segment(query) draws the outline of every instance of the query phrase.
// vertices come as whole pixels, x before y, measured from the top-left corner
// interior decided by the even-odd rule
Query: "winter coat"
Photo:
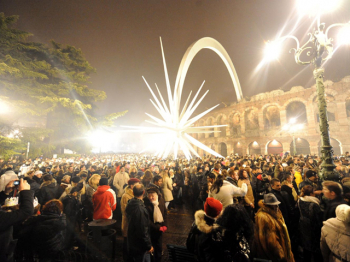
[[[66,188],[67,188],[71,185],[69,184],[68,184],[61,182],[61,183],[58,189],[57,194],[59,197],[65,192]]]
[[[82,204],[84,204],[83,205],[85,209],[86,215],[89,221],[91,221],[93,218],[93,212],[94,210],[92,201],[92,197],[93,195],[96,191],[97,190],[88,184],[86,184],[85,191],[85,198]]]
[[[56,181],[54,179],[50,181],[44,181],[41,185],[38,194],[38,201],[41,205],[42,206],[50,200],[58,198],[58,187]]]
[[[350,224],[341,221],[336,218],[332,218],[322,223],[324,224],[321,231],[321,241],[320,245],[323,257],[325,262],[337,262],[350,261]]]
[[[322,219],[322,213],[320,209],[319,203],[320,201],[315,197],[310,196],[306,196],[300,198],[297,204],[300,212],[299,227],[301,246],[305,249],[312,252],[320,252],[320,248],[319,241],[321,235]]]
[[[35,254],[41,257],[51,257],[55,254],[59,252],[64,250],[65,242],[66,218],[64,214],[60,215],[54,214],[45,215],[33,216],[23,223],[23,227],[18,238],[18,247],[24,251],[25,256],[29,256]]]
[[[125,189],[125,193],[123,195],[121,199],[120,206],[121,204],[122,221],[121,230],[122,228],[122,233],[123,237],[127,237],[128,225],[128,223],[125,210],[127,205],[128,201],[134,197],[133,195],[133,191],[128,185]]]
[[[119,172],[114,177],[113,184],[117,189],[118,190],[117,197],[120,198],[121,198],[124,193],[124,188],[123,188],[126,183],[127,185],[129,178],[130,180],[128,173],[124,172],[123,173]]]
[[[14,245],[12,231],[13,233],[13,225],[24,220],[28,217],[32,215],[34,210],[33,203],[34,195],[33,191],[29,190],[22,190],[19,195],[19,209],[11,212],[4,212],[0,210],[0,261],[3,262],[9,261],[14,251]]]
[[[154,213],[154,206],[150,201],[148,198],[144,198],[144,203],[149,215],[149,221],[151,238],[153,237],[157,238],[157,236],[161,235],[161,233],[163,232],[159,231],[160,227],[165,226],[167,227],[167,211],[165,207],[165,202],[163,198],[160,194],[158,194],[158,198],[159,208],[163,217],[163,220],[165,220],[161,223],[156,223],[155,224],[153,215]]]
[[[284,219],[287,226],[289,226],[290,220],[290,216],[292,213],[293,208],[289,201],[289,198],[287,193],[283,191],[280,191],[272,189],[271,191],[281,203],[279,204],[279,208],[282,213]]]
[[[323,220],[325,221],[329,219],[329,218],[333,218],[336,217],[335,211],[338,205],[343,204],[349,204],[342,198],[344,197],[340,196],[332,200],[329,200],[326,205],[326,208],[324,212],[324,216]]]
[[[39,193],[40,185],[41,184],[39,184],[34,180],[28,177],[27,177],[25,178],[24,178],[28,183],[30,186],[30,191],[31,189],[34,193],[34,196],[37,197]]]
[[[103,219],[112,219],[113,216],[113,212],[116,208],[117,203],[116,198],[116,196],[114,192],[110,187],[106,185],[103,185],[98,187],[96,192],[93,195],[92,200],[94,209],[93,218],[94,220]]]
[[[258,199],[262,199],[264,194],[265,194],[269,193],[270,187],[270,185],[269,180],[265,180],[265,182],[262,178],[262,176],[260,173],[257,177],[257,181],[256,188],[257,197]]]
[[[282,190],[288,194],[288,200],[290,204],[290,205],[295,206],[295,204],[298,198],[298,196],[294,187],[290,187],[287,181],[286,180],[282,182],[281,192]]]
[[[152,244],[151,243],[150,235],[149,216],[148,212],[142,200],[136,198],[132,198],[128,203],[125,210],[128,222],[127,241],[128,252],[136,254],[143,254],[151,249]]]
[[[18,180],[18,176],[16,175],[14,171],[10,170],[6,171],[0,178],[0,192],[5,190],[6,185],[12,180]]]
[[[287,228],[280,210],[275,211],[272,209],[264,205],[261,200],[258,205],[261,207],[256,214],[255,219],[255,223],[254,238],[252,250],[253,256],[254,258],[258,258],[270,260],[274,261],[281,261],[294,262],[294,257],[291,249],[291,245],[289,236]]]
[[[252,187],[250,183],[248,184],[247,185],[247,189],[248,187],[247,193],[244,197],[244,205],[249,206],[251,205],[249,204],[254,204],[254,195]],[[239,179],[238,182],[238,187],[239,187],[243,186],[241,185],[246,181],[244,180]]]
[[[193,224],[186,242],[186,246],[189,251],[195,255],[198,261],[206,261],[206,252],[211,253],[207,251],[211,246],[211,239],[212,235],[211,234],[213,230],[215,220],[206,216],[204,210],[198,210],[195,214],[195,220]]]
[[[173,188],[172,183],[172,179],[171,179],[168,177],[166,177],[163,181],[162,188],[165,202],[169,202],[173,200],[173,196],[172,192]]]
[[[218,200],[222,203],[224,209],[227,205],[233,204],[233,196],[245,196],[247,192],[247,187],[246,183],[242,184],[242,187],[237,187],[233,185],[229,182],[224,180],[219,192],[217,194],[217,190],[209,191],[208,197],[212,197]]]

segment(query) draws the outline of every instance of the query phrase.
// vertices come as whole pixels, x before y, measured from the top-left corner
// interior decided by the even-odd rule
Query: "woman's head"
[[[239,175],[239,179],[242,179],[243,180],[248,178],[248,172],[244,169],[240,169],[238,175]]]
[[[254,232],[253,229],[253,225],[252,221],[243,205],[239,204],[233,204],[228,206],[224,209],[224,210],[221,216],[217,219],[216,223],[225,228],[233,233],[236,233],[242,231],[245,237],[248,241],[252,238]]]
[[[61,201],[57,199],[53,199],[49,201],[43,206],[41,213],[44,215],[48,215],[53,214],[61,215],[63,212],[63,205]]]
[[[151,171],[150,170],[146,170],[144,175],[143,180],[147,181],[151,181],[153,177],[153,175]]]
[[[89,186],[91,186],[93,188],[97,189],[97,188],[99,184],[99,180],[100,182],[101,176],[99,174],[95,174],[93,175],[92,175],[88,182]]]
[[[314,190],[313,186],[309,185],[305,185],[307,186],[302,187],[301,192],[301,197],[308,196],[314,196]]]

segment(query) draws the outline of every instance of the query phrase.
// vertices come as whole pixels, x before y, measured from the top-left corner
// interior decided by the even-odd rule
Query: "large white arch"
[[[176,93],[178,98],[179,97],[178,101],[173,101],[176,103],[179,103],[175,105],[178,109],[180,105],[181,93],[182,95],[183,86],[189,67],[196,54],[203,49],[208,49],[212,50],[219,55],[222,60],[226,66],[228,70],[236,92],[237,100],[240,101],[243,96],[242,91],[238,77],[235,69],[231,59],[227,52],[221,44],[216,40],[212,38],[208,37],[204,37],[193,43],[186,51],[181,61],[177,75],[175,84],[174,97]]]

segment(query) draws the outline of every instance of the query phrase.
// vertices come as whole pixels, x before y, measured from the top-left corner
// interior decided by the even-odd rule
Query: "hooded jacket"
[[[151,249],[152,244],[151,243],[150,235],[149,218],[148,212],[142,200],[136,198],[132,198],[128,203],[125,210],[128,222],[127,241],[128,252],[130,253],[142,254]]]
[[[192,253],[194,253],[198,261],[206,261],[205,256],[206,251],[211,245],[211,241],[212,233],[214,229],[214,224],[215,220],[206,216],[204,210],[198,210],[195,214],[195,220],[193,224],[189,235],[186,242],[186,246],[188,250]]]
[[[252,248],[253,252],[253,257],[275,261],[281,261],[294,262],[294,257],[291,249],[291,245],[289,236],[287,228],[280,210],[277,210],[277,212],[263,204],[263,201],[259,201],[259,206],[261,207],[256,214],[255,221],[254,239]]]
[[[42,183],[38,192],[38,201],[41,205],[42,206],[47,202],[50,200],[57,198],[58,198],[58,189],[59,189],[57,185],[56,180],[52,179],[53,180],[45,181]]]
[[[116,196],[114,192],[109,186],[105,185],[98,187],[96,192],[93,194],[92,198],[93,208],[94,206],[93,218],[94,220],[103,219],[112,219],[113,215],[113,212],[116,208],[117,203],[116,200]]]
[[[332,218],[322,223],[324,224],[321,231],[321,241],[320,245],[324,261],[337,262],[350,261],[350,224],[339,220],[336,218]]]

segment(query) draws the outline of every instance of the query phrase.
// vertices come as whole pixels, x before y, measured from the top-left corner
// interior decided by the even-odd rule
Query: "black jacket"
[[[338,205],[343,204],[349,204],[343,199],[344,198],[340,196],[332,200],[329,200],[327,204],[326,203],[326,208],[324,212],[324,215],[323,220],[325,221],[329,219],[330,218],[335,218],[336,216],[335,211]]]
[[[14,251],[13,240],[12,231],[13,233],[13,225],[24,220],[28,217],[32,215],[34,211],[33,202],[34,195],[33,191],[29,190],[25,190],[19,193],[19,209],[11,212],[4,212],[0,210],[0,261],[5,262],[11,260],[11,255],[12,257]]]
[[[288,199],[288,195],[287,193],[283,191],[279,191],[272,189],[271,191],[281,203],[279,204],[279,208],[281,211],[284,219],[287,226],[290,224],[290,216],[292,212],[292,208],[293,209]]]
[[[34,216],[28,219],[24,224],[19,236],[19,240],[17,246],[21,250],[23,251],[26,256],[31,256],[31,258],[34,253],[40,257],[53,257],[55,253],[64,250],[65,245],[65,241],[66,219],[64,214],[61,215],[53,214]]]
[[[164,222],[160,223],[154,223],[153,212],[154,214],[154,207],[153,205],[148,198],[144,198],[144,203],[147,210],[148,210],[149,218],[150,231],[151,237],[155,236],[155,237],[161,234],[161,231],[159,231],[160,227],[165,226],[167,226],[167,211],[165,207],[165,203],[164,198],[160,195],[158,193],[158,196],[159,208],[162,214]]]
[[[28,183],[29,184],[32,191],[34,191],[34,196],[37,197],[39,192],[40,187],[40,183],[39,185],[35,180],[28,177],[24,178]]]
[[[38,201],[42,206],[48,201],[59,197],[58,194],[58,187],[56,183],[56,181],[55,181],[46,185],[42,185],[38,193]],[[46,183],[45,181],[43,184]]]
[[[149,222],[149,217],[148,212],[143,201],[136,198],[132,198],[128,203],[125,210],[128,222],[127,243],[129,253],[134,253],[141,254],[151,249],[150,229]]]

